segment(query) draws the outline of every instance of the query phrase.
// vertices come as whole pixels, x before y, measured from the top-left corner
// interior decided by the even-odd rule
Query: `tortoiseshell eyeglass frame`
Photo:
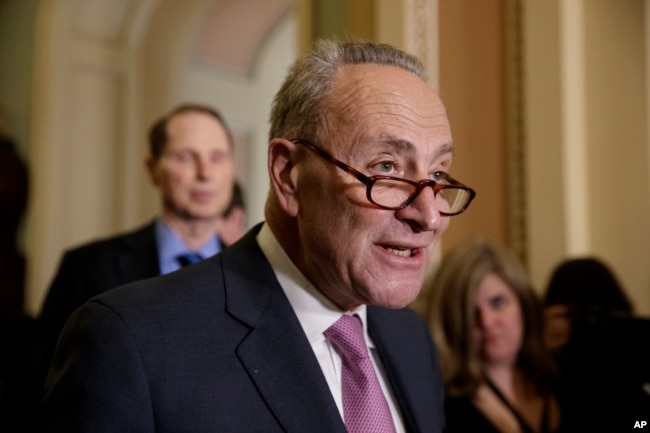
[[[373,204],[383,209],[392,210],[398,210],[406,207],[413,202],[418,195],[424,188],[431,187],[434,192],[434,196],[438,196],[439,192],[445,189],[456,189],[465,191],[467,195],[466,203],[457,210],[453,212],[448,212],[440,211],[440,215],[451,216],[457,215],[465,211],[476,195],[474,190],[457,181],[444,172],[437,173],[444,179],[443,182],[426,179],[418,181],[414,181],[407,179],[383,175],[367,176],[356,169],[332,156],[332,155],[316,146],[308,140],[300,139],[295,139],[291,142],[301,144],[308,148],[327,161],[335,165],[342,170],[354,177],[366,186],[366,198]],[[387,206],[376,202],[372,197],[371,191],[376,182],[382,180],[388,180],[405,183],[411,185],[414,189],[410,196],[402,203],[397,206]]]

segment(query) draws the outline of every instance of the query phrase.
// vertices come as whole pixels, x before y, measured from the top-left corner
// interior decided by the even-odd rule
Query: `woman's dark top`
[[[446,433],[501,433],[478,408],[474,405],[469,397],[447,397],[445,404],[445,411],[447,426]],[[560,428],[554,433],[567,432],[570,430],[564,430]],[[521,426],[523,431],[530,431],[530,428]],[[546,429],[547,423],[544,423],[543,429]]]
[[[447,426],[446,433],[501,433],[496,428],[476,407],[468,397],[447,397],[445,404],[445,411]]]

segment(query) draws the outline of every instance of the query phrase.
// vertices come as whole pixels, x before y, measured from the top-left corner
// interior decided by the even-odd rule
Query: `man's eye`
[[[189,161],[191,159],[191,155],[189,153],[183,152],[176,152],[171,155],[174,160],[181,162]]]
[[[432,173],[431,178],[431,179],[437,182],[441,182],[446,180],[447,176],[445,172],[441,171],[439,171]]]
[[[383,161],[376,164],[376,166],[380,173],[384,174],[388,174],[394,172],[395,170],[395,165],[393,162],[389,161]]]
[[[217,152],[213,152],[210,156],[211,161],[217,163],[222,161],[226,159],[227,158],[227,154],[224,152],[219,151]]]

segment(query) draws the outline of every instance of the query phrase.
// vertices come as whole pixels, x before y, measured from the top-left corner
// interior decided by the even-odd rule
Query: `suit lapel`
[[[250,327],[251,331],[241,343],[237,351],[239,358],[274,415],[286,431],[335,432],[347,432],[317,360],[293,310],[275,277],[274,273],[254,239],[259,227],[247,235],[245,239],[222,252],[227,302],[227,311]]]
[[[378,307],[368,306],[368,325],[370,335],[374,342],[393,392],[401,410],[406,429],[408,432],[441,431],[444,423],[442,386],[438,374],[438,368],[429,335],[425,328],[416,324],[414,320],[414,313],[400,310],[389,310]],[[421,332],[421,335],[413,335],[414,331]],[[412,326],[403,324],[411,322]]]

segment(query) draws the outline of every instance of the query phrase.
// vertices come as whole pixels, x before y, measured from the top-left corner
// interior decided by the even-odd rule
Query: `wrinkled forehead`
[[[350,140],[364,140],[364,138],[387,136],[414,143],[444,144],[450,145],[452,141],[449,124],[444,106],[436,93],[419,77],[399,67],[373,64],[347,65],[341,69],[325,106],[326,129],[332,134],[346,134]]]

